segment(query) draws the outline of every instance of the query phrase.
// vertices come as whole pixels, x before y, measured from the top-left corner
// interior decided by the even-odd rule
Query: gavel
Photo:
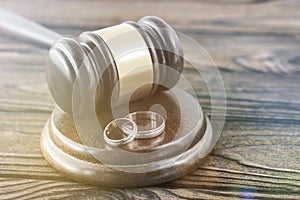
[[[168,66],[175,70],[180,74],[183,67],[183,53],[181,43],[175,31],[164,21],[157,17],[149,16],[141,19],[137,22],[124,22],[118,25],[90,32],[84,32],[77,38],[66,36],[60,38],[51,47],[46,64],[46,74],[48,85],[53,97],[60,108],[67,112],[72,112],[72,94],[73,84],[80,67],[87,67],[87,65],[93,69],[90,76],[97,75],[102,77],[97,77],[100,81],[97,90],[96,102],[105,102],[110,99],[112,90],[117,86],[116,102],[121,98],[131,93],[136,86],[142,86],[136,91],[131,99],[134,100],[149,96],[157,91],[167,89],[175,85],[179,78],[167,72],[167,68],[162,66]],[[160,85],[155,83],[161,83]]]
[[[91,67],[90,76],[96,76],[99,81],[97,88],[96,99],[96,103],[104,103],[111,100],[113,90],[117,91],[115,98],[116,103],[123,97],[129,94],[138,86],[140,87],[130,99],[135,100],[143,98],[153,94],[158,91],[169,89],[177,83],[180,74],[183,68],[183,49],[180,41],[174,29],[163,20],[157,17],[151,16],[144,17],[137,22],[129,21],[124,22],[118,25],[94,31],[81,33],[77,38],[70,36],[62,36],[35,23],[26,19],[3,10],[0,10],[0,15],[3,20],[0,23],[1,27],[51,46],[46,62],[46,77],[50,91],[57,105],[63,110],[68,113],[72,113],[72,98],[73,86],[81,67]],[[167,67],[171,68],[179,73],[168,73]]]

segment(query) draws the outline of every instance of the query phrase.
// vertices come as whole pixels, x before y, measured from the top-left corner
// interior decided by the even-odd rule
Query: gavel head
[[[91,78],[95,77],[99,80],[96,93],[96,101],[106,101],[106,98],[110,99],[113,90],[117,87],[118,95],[118,99],[129,94],[139,86],[141,86],[138,90],[133,99],[137,99],[149,96],[156,92],[170,88],[176,84],[183,67],[183,51],[181,43],[175,31],[166,22],[159,18],[150,16],[141,19],[137,22],[125,22],[121,24],[92,32],[84,32],[77,38],[70,36],[65,36],[56,41],[51,48],[46,63],[46,76],[49,88],[54,99],[57,105],[67,113],[72,113],[72,100],[73,86],[82,66],[88,68]],[[176,73],[169,73],[168,67],[173,69]]]

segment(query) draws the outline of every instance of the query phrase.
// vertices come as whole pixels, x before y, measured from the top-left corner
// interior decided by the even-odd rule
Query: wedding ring
[[[104,139],[106,143],[112,146],[121,146],[126,144],[134,140],[137,133],[137,126],[135,122],[128,118],[119,118],[110,122],[105,128],[103,133]],[[125,130],[125,126],[126,128],[126,133]]]
[[[159,114],[155,112],[151,111],[137,111],[139,112],[134,112],[129,114],[125,116],[125,120],[126,119],[133,121],[137,126],[137,133],[135,137],[135,138],[142,139],[147,139],[156,137],[162,133],[165,129],[165,121],[163,117]],[[128,135],[130,135],[132,131],[130,130],[130,126],[127,127],[126,124],[123,128],[124,133]]]

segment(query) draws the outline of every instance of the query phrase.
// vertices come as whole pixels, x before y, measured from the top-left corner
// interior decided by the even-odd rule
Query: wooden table
[[[75,182],[64,177],[49,166],[41,154],[39,144],[41,131],[54,106],[54,102],[48,90],[44,74],[44,61],[47,50],[2,33],[0,39],[0,188],[0,199],[54,198],[99,199],[105,198],[120,199],[126,198],[151,199],[171,199],[175,198],[192,199],[218,199],[249,198],[300,199],[300,34],[300,2],[291,0],[287,1],[250,0],[219,1],[131,1],[68,1],[60,0],[46,1],[42,0],[20,1],[0,1],[0,6],[36,21],[60,33],[77,35],[85,30],[92,30],[119,23],[125,20],[136,20],[145,15],[156,15],[164,19],[178,30],[192,37],[205,47],[219,67],[223,77],[227,94],[227,116],[224,131],[213,153],[205,164],[193,173],[178,180],[157,186],[132,189],[107,189],[90,186]],[[199,96],[205,111],[209,114],[209,98],[205,93]]]

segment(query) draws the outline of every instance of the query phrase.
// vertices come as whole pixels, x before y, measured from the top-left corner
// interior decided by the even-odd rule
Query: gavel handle
[[[3,9],[0,9],[0,29],[2,29],[21,36],[30,39],[47,46],[50,47],[57,39],[61,37],[61,35],[35,22],[10,12]]]

